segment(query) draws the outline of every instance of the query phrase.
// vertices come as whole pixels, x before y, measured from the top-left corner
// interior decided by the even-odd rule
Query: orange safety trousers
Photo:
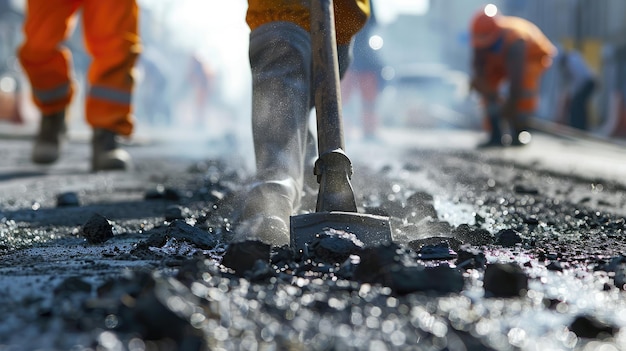
[[[86,119],[91,127],[111,130],[121,135],[130,135],[133,130],[132,107],[132,92],[134,85],[133,69],[140,50],[140,38],[138,32],[138,7],[135,0],[28,0],[24,31],[25,39],[18,51],[19,59],[31,83],[33,94],[33,100],[44,116],[67,108],[74,94],[74,87],[70,76],[71,52],[61,44],[68,38],[74,26],[77,10],[81,7],[83,19],[85,46],[92,58],[87,77],[89,85],[85,107]]]
[[[518,113],[523,114],[533,113],[537,109],[539,101],[539,92],[542,74],[543,74],[546,68],[542,65],[527,63],[524,68],[522,84],[522,93],[516,105]],[[499,88],[506,76],[503,72],[501,73],[492,73],[485,78],[486,85],[485,94],[487,96],[497,96]]]
[[[249,0],[246,20],[251,30],[252,30],[264,24],[275,21],[287,21],[297,24],[308,32],[310,29],[310,21],[308,1],[302,0]],[[362,28],[370,14],[370,5],[369,0],[335,0],[333,3],[334,7],[337,45],[349,44],[353,36]]]

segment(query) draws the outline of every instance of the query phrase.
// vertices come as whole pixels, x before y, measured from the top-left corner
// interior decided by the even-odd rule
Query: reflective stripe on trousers
[[[126,92],[122,91],[101,86],[92,86],[89,91],[88,97],[103,100],[115,103],[126,105],[130,105],[132,100],[131,92]]]
[[[49,103],[65,99],[71,94],[72,91],[69,81],[51,89],[39,89],[33,88],[33,94],[35,98],[43,103]]]

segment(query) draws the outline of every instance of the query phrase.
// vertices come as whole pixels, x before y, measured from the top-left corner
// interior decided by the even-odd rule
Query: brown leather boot
[[[92,140],[92,171],[111,170],[125,170],[131,167],[131,158],[129,154],[119,146],[118,135],[114,132],[106,129],[94,128]]]
[[[61,146],[65,138],[67,130],[65,118],[66,118],[65,110],[51,114],[42,116],[40,122],[38,134],[36,136],[31,158],[34,163],[41,164],[50,164],[56,162],[59,158]]]

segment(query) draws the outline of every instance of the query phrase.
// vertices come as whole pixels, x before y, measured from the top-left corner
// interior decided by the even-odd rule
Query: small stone
[[[363,249],[359,255],[360,257],[360,262],[354,270],[354,279],[361,282],[374,283],[384,283],[386,279],[385,275],[389,272],[389,268],[399,260],[399,255],[398,251],[400,248],[397,244],[391,243],[390,244],[373,247],[367,247]]]
[[[155,200],[159,199],[162,200],[179,201],[181,197],[179,192],[175,189],[168,188],[160,184],[154,189],[148,190],[143,197],[147,200]]]
[[[425,255],[423,259],[430,254],[435,255],[444,255],[440,258],[445,259],[451,255],[456,256],[455,250],[458,250],[463,243],[459,240],[453,237],[439,236],[428,237],[428,238],[412,240],[407,245],[414,251]],[[438,253],[434,252],[439,249]]]
[[[483,251],[479,249],[466,244],[461,246],[457,254],[458,256],[456,262],[457,267],[465,269],[474,269],[481,268],[485,267],[486,263],[486,257]]]
[[[171,222],[178,219],[183,219],[187,217],[188,217],[188,209],[185,208],[179,205],[169,205],[165,210],[165,216],[164,216],[166,221]]]
[[[530,186],[519,184],[514,186],[514,191],[518,194],[522,194],[535,195],[539,194],[539,190],[536,188]]]
[[[615,274],[614,277],[614,282],[615,286],[622,290],[626,290],[626,266],[622,264],[614,269]]]
[[[190,244],[199,249],[204,250],[209,250],[214,248],[219,244],[219,239],[217,236],[206,231],[191,225],[182,220],[174,220],[165,228],[154,229],[149,238],[137,244],[137,246],[133,251],[134,254],[147,250],[151,247],[158,248],[164,247],[171,238],[179,242],[184,242]]]
[[[57,205],[55,206],[60,207],[69,207],[80,206],[79,198],[78,197],[77,193],[73,192],[63,192],[65,193],[58,194],[56,198]]]
[[[225,253],[222,260],[222,264],[227,267],[234,270],[237,275],[242,276],[248,272],[253,271],[258,260],[269,263],[270,257],[271,245],[258,241],[247,240],[249,241],[246,241],[231,243]]]
[[[426,292],[433,292],[442,294],[451,293],[458,293],[462,291],[464,284],[464,279],[461,272],[445,264],[432,267],[397,267],[390,272],[390,287],[398,294],[403,295],[419,291]]]
[[[570,324],[569,329],[579,337],[581,338],[598,339],[604,339],[610,337],[614,335],[617,329],[610,325],[602,322],[591,316],[584,315],[580,315],[575,318],[575,320]]]
[[[525,223],[529,225],[537,225],[539,224],[539,220],[536,216],[532,215],[525,219]]]
[[[563,271],[563,267],[561,263],[558,261],[551,261],[546,267],[547,270],[553,271],[557,271],[561,272]]]
[[[190,225],[182,220],[174,220],[167,228],[164,235],[168,238],[174,238],[178,240],[188,242],[201,249],[207,250],[215,248],[219,241],[217,236],[194,226]]]
[[[82,234],[86,239],[88,243],[93,244],[98,244],[103,243],[110,239],[114,236],[112,226],[108,220],[108,219],[103,216],[98,214],[93,214],[90,218],[83,226],[82,230]]]
[[[496,239],[495,244],[500,245],[504,247],[514,247],[516,244],[524,242],[523,241],[520,234],[516,231],[512,229],[504,229],[496,234]]]
[[[485,291],[485,295],[488,297],[517,297],[525,295],[528,289],[528,278],[521,268],[518,265],[511,263],[505,264],[489,264],[485,270],[483,283]]]
[[[318,234],[309,246],[309,253],[313,254],[314,257],[324,262],[331,263],[341,263],[348,259],[351,254],[357,254],[362,249],[364,245],[361,241],[357,239],[356,235],[339,230],[331,229],[327,229],[322,233]]]

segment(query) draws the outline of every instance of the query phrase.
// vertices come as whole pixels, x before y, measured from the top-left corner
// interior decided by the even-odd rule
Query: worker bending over
[[[556,54],[556,48],[537,26],[522,18],[501,15],[495,5],[491,4],[481,9],[471,21],[471,41],[473,52],[471,87],[479,93],[483,101],[491,131],[489,140],[480,146],[500,146],[508,144],[515,145],[524,145],[530,141],[528,130],[528,120],[537,108],[538,103],[541,75],[552,63],[552,59]],[[508,122],[512,133],[512,139],[508,140],[508,135],[503,132],[502,120]],[[500,93],[504,82],[508,83],[508,92],[502,97]]]

